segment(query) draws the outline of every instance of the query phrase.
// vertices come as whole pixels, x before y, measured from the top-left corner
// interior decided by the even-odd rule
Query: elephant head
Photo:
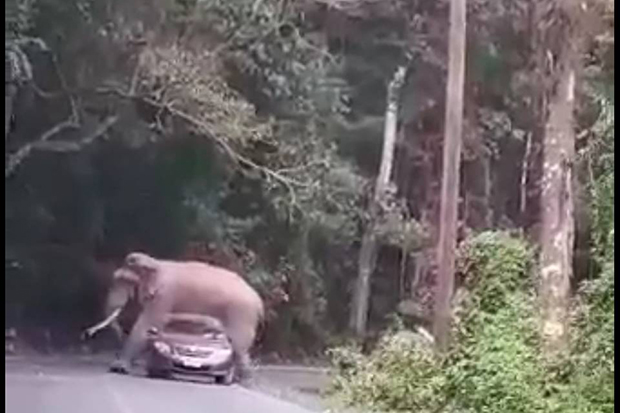
[[[153,298],[156,293],[156,279],[160,266],[159,261],[143,253],[132,253],[127,256],[123,265],[115,271],[113,278],[115,283],[129,285],[133,288],[139,302],[143,303]]]
[[[91,337],[101,330],[108,327],[113,329],[121,341],[125,334],[118,321],[123,310],[131,310],[129,316],[132,322],[136,320],[143,305],[156,294],[154,279],[158,264],[156,260],[143,253],[132,253],[127,256],[122,265],[113,272],[112,283],[106,298],[105,311],[106,316],[103,320],[87,329],[84,334],[87,337]]]

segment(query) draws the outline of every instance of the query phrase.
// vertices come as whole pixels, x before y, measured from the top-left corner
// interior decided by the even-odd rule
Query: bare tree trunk
[[[541,197],[541,213],[540,294],[542,309],[542,328],[546,351],[552,354],[565,348],[566,342],[568,308],[570,297],[570,281],[572,277],[574,234],[573,164],[575,154],[574,113],[575,78],[574,57],[565,56],[560,69],[557,89],[549,104],[549,117],[546,124],[543,147],[544,155],[543,187]]]
[[[377,252],[376,227],[382,201],[385,196],[390,179],[392,170],[397,127],[398,103],[401,89],[404,82],[407,70],[407,66],[399,66],[396,71],[388,87],[386,115],[384,130],[384,138],[380,171],[376,182],[374,195],[369,207],[369,220],[363,236],[358,265],[358,276],[356,281],[350,318],[350,327],[358,337],[365,336],[368,315],[370,292],[370,280],[376,264]]]
[[[566,351],[568,342],[568,320],[570,300],[570,286],[573,273],[573,258],[575,231],[573,180],[574,176],[575,144],[574,122],[576,78],[580,62],[581,42],[585,33],[581,21],[584,16],[581,2],[574,0],[550,0],[536,3],[536,15],[532,24],[536,24],[538,41],[535,46],[544,52],[545,59],[539,58],[537,65],[544,77],[543,100],[541,125],[545,126],[542,142],[543,163],[540,202],[540,255],[539,296],[541,308],[541,330],[543,341],[543,349],[549,358]]]
[[[438,268],[433,327],[435,339],[439,350],[444,351],[448,344],[451,314],[451,302],[454,286],[455,253],[457,234],[457,223],[462,126],[463,122],[463,101],[465,62],[466,24],[466,0],[451,0],[450,13],[449,58],[443,157],[443,165],[439,227],[439,238],[437,254]]]

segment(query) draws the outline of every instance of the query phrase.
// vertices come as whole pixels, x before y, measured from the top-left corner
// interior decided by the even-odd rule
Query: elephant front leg
[[[114,332],[117,341],[120,347],[124,344],[125,334],[122,328],[117,321],[113,322],[110,326]]]
[[[234,355],[235,377],[235,381],[246,384],[251,380],[252,376],[252,369],[250,355],[246,352],[241,353],[235,352]]]
[[[131,366],[142,352],[146,345],[147,335],[147,331],[151,324],[145,317],[141,316],[133,327],[131,332],[127,340],[124,345],[120,354],[110,367],[110,371],[123,374],[128,374]]]

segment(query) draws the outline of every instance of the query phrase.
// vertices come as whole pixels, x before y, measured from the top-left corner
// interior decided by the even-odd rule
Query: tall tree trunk
[[[573,258],[575,230],[573,181],[574,177],[575,143],[574,120],[576,79],[580,61],[581,41],[584,34],[580,23],[583,16],[582,3],[575,0],[550,0],[536,3],[537,10],[533,24],[537,25],[537,41],[535,45],[542,55],[537,62],[538,69],[544,77],[543,98],[541,125],[545,125],[541,149],[543,160],[540,200],[540,230],[539,234],[540,252],[539,296],[541,308],[541,325],[544,350],[547,356],[554,356],[566,350],[568,342],[568,317],[570,301],[570,287],[573,271]]]
[[[542,307],[542,329],[546,351],[550,354],[563,350],[567,343],[567,320],[570,295],[570,282],[572,275],[575,224],[574,220],[573,167],[575,152],[575,142],[574,125],[576,61],[575,53],[570,50],[571,44],[560,56],[557,87],[549,103],[549,115],[546,125],[543,145],[544,163],[541,205],[540,295]]]
[[[365,335],[369,308],[370,288],[370,280],[376,264],[377,252],[376,227],[381,207],[381,202],[385,197],[391,175],[392,170],[397,127],[398,105],[401,89],[404,82],[407,70],[407,66],[399,66],[396,71],[393,78],[388,86],[386,114],[384,130],[384,139],[380,169],[375,186],[375,192],[369,206],[369,219],[363,236],[358,265],[358,274],[355,286],[352,309],[350,316],[350,327],[359,338]]]
[[[441,352],[447,348],[451,316],[451,302],[454,286],[455,250],[456,249],[460,159],[461,151],[461,139],[463,119],[463,101],[465,62],[466,24],[466,0],[451,0],[450,12],[449,57],[443,157],[443,165],[437,258],[438,265],[437,284],[435,297],[434,320],[433,330],[438,348]]]

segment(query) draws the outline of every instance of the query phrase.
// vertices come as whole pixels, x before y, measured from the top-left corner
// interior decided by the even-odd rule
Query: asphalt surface
[[[308,413],[312,411],[262,392],[245,388],[237,385],[223,386],[207,383],[198,383],[186,381],[149,379],[138,375],[126,376],[108,373],[105,366],[98,362],[88,362],[76,360],[45,360],[11,359],[5,357],[5,411],[9,413],[193,413]]]

